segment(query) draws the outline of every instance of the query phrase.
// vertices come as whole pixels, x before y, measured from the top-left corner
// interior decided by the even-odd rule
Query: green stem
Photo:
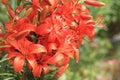
[[[44,80],[44,74],[42,73],[40,77],[40,80]]]

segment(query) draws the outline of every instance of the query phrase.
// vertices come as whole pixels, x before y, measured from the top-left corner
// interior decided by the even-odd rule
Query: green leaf
[[[14,74],[8,73],[0,73],[0,76],[9,76]]]

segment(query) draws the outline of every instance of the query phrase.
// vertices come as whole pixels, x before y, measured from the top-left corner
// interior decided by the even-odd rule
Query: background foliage
[[[70,61],[70,65],[69,67],[59,80],[120,80],[120,57],[119,59],[120,53],[120,14],[120,0],[99,0],[105,3],[107,5],[104,7],[93,7],[87,6],[90,10],[90,11],[93,16],[95,20],[97,20],[98,14],[102,14],[103,18],[102,22],[99,23],[95,28],[96,35],[94,40],[92,42],[88,42],[84,41],[82,45],[81,45],[79,49],[80,51],[80,58],[79,63],[76,63],[76,62],[72,60]],[[4,57],[0,55],[0,80],[21,80],[21,79],[16,72],[15,74],[12,70],[12,67],[8,65],[6,65],[7,63],[5,56]],[[9,18],[6,11],[5,6],[2,5],[0,1],[0,25],[4,25],[4,21],[5,22],[9,20]],[[10,0],[11,6],[14,10],[17,6],[16,1],[20,1],[18,0]],[[50,74],[46,76],[46,80],[50,80],[50,78],[48,78],[54,74],[54,73],[50,72],[52,73],[50,76]],[[52,78],[51,80],[53,80]]]

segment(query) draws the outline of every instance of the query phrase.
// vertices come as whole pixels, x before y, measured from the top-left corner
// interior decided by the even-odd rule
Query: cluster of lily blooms
[[[1,37],[0,44],[1,48],[0,49],[1,55],[4,50],[8,51],[7,52],[7,56],[9,64],[14,66],[14,71],[19,73],[23,70],[23,66],[27,66],[31,71],[35,77],[40,77],[41,73],[47,74],[47,73],[52,70],[58,69],[58,70],[54,76],[59,77],[65,70],[68,67],[70,58],[74,58],[75,57],[77,63],[79,59],[79,49],[78,51],[79,46],[82,42],[82,40],[86,38],[93,39],[94,35],[94,27],[96,23],[93,19],[85,5],[98,6],[104,6],[104,3],[96,1],[97,0],[84,0],[84,3],[79,3],[79,0],[27,0],[26,2],[32,3],[26,6],[23,6],[23,4],[20,4],[16,10],[13,10],[13,9],[9,7],[9,3],[5,0],[1,0],[4,5],[6,6],[10,19],[9,21],[5,23],[5,33],[2,33],[2,30],[0,30],[0,39]]]

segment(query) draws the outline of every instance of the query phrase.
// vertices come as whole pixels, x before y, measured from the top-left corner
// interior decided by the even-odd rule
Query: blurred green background
[[[120,80],[120,43],[120,0],[98,0],[103,2],[107,5],[103,7],[95,7],[87,6],[89,9],[91,14],[94,18],[96,21],[99,14],[100,16],[102,13],[103,18],[101,22],[97,25],[96,24],[95,30],[96,34],[94,40],[91,42],[83,41],[83,43],[80,47],[79,49],[80,53],[80,59],[78,63],[77,63],[73,60],[70,61],[70,66],[60,78],[59,80]],[[0,25],[4,25],[5,22],[9,20],[9,18],[7,15],[6,9],[5,6],[4,7],[0,1]],[[11,7],[14,9],[18,6],[14,3],[18,0],[10,0],[11,2]],[[0,68],[0,72],[2,68],[2,66],[1,65]],[[5,79],[8,80],[13,80],[11,79]],[[0,78],[0,80],[3,79],[1,78]],[[8,75],[10,75],[9,73]],[[5,74],[4,76],[6,76]],[[0,76],[1,77],[1,74]]]

